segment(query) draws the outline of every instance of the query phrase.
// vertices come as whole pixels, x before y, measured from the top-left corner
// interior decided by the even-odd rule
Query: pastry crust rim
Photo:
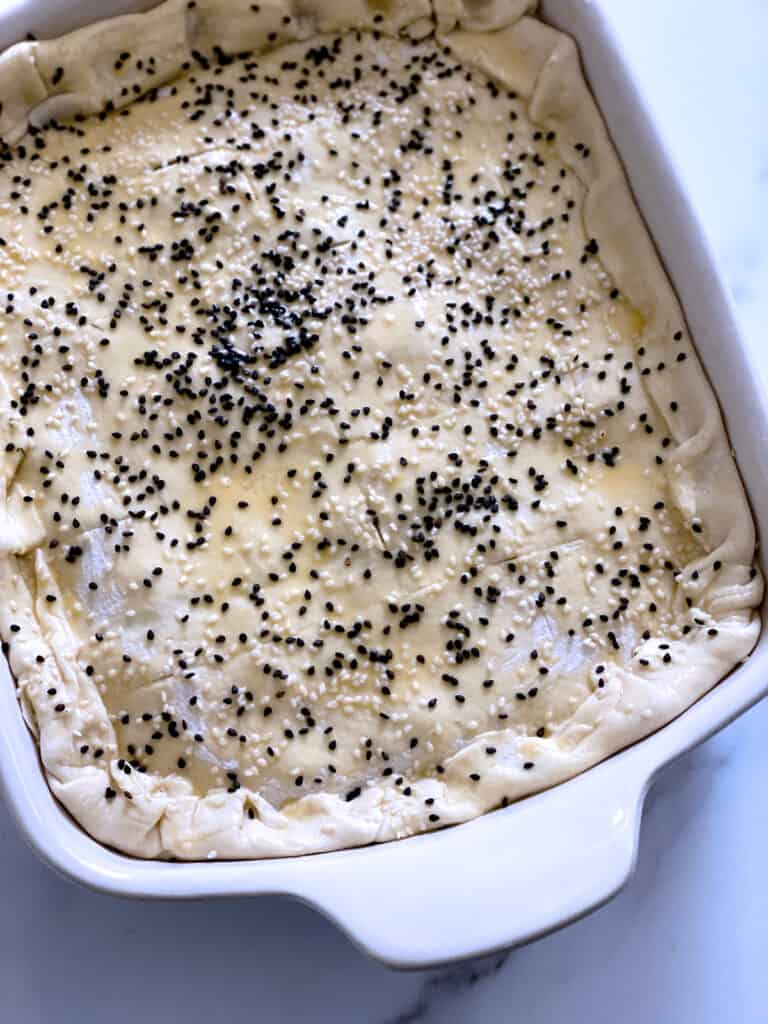
[[[278,22],[289,11],[298,35],[276,39],[274,46],[326,32],[363,28],[390,35],[431,31],[461,59],[516,90],[528,103],[532,122],[558,125],[559,153],[587,188],[583,214],[587,237],[601,237],[601,259],[621,289],[645,315],[650,344],[665,345],[664,338],[685,319],[632,197],[627,179],[582,74],[574,42],[529,15],[533,3],[498,0],[482,4],[443,0],[432,5],[395,2],[392,16],[379,22],[374,6],[352,0],[329,6],[321,0],[274,0],[261,9]],[[0,632],[10,644],[10,661],[28,722],[38,730],[46,773],[53,792],[92,836],[113,847],[143,857],[173,856],[183,859],[235,859],[290,855],[349,847],[394,838],[391,794],[381,805],[381,787],[369,786],[353,806],[332,795],[302,797],[303,813],[288,817],[246,792],[210,794],[202,798],[176,795],[167,780],[144,776],[129,803],[120,792],[105,814],[102,797],[106,786],[125,783],[108,768],[72,766],[57,762],[53,723],[44,719],[25,693],[25,679],[41,671],[9,628],[24,615],[50,653],[45,666],[63,688],[69,685],[64,629],[59,650],[47,645],[40,628],[41,617],[55,618],[37,606],[15,569],[14,555],[0,556],[0,573],[6,596],[0,607]],[[194,25],[216,25],[216,13],[233,13],[222,0],[191,5],[183,0],[169,0],[146,13],[111,19],[47,43],[21,43],[0,57],[1,133],[10,143],[50,117],[94,113],[109,102],[119,105],[123,81],[94,83],[88,54],[105,46],[104,37],[111,32],[110,47],[131,48],[140,27],[146,38],[155,27],[159,39],[184,27],[184,44],[162,72],[172,78],[191,50],[213,46],[218,40],[195,33]],[[685,685],[665,685],[673,671],[655,670],[654,680],[662,697],[647,717],[612,721],[571,752],[555,751],[542,776],[515,795],[522,796],[563,782],[668,723],[711,688],[751,652],[759,632],[759,617],[751,610],[759,603],[763,585],[757,576],[747,585],[725,587],[717,601],[719,636],[707,646],[708,662],[686,676]],[[674,458],[687,491],[685,498],[708,525],[709,558],[740,566],[751,566],[755,545],[754,526],[713,391],[695,357],[686,364],[686,390],[700,416],[685,431],[677,424]],[[481,791],[470,806],[437,780],[424,783],[444,827],[492,810],[498,800],[484,807]],[[49,71],[71,57],[70,46],[82,56],[83,88],[56,91]],[[587,143],[591,156],[576,167],[564,153],[563,140]],[[523,59],[510,70],[499,55],[513,46]],[[183,823],[207,817],[211,825],[190,836]],[[717,473],[719,492],[729,492],[727,508],[706,484]],[[422,811],[423,822],[409,823],[409,834],[433,828]],[[661,386],[673,392],[674,366]],[[46,631],[55,636],[61,623],[49,620]],[[633,686],[631,673],[623,671],[622,687]],[[188,802],[179,819],[174,825],[178,804]],[[248,806],[258,813],[253,822],[245,816]],[[88,697],[101,701],[94,687]],[[637,254],[627,265],[626,252]],[[660,412],[669,403],[656,401]]]

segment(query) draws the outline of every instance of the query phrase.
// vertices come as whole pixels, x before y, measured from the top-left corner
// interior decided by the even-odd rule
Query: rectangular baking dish
[[[0,664],[0,779],[7,801],[29,843],[46,862],[66,876],[114,895],[174,898],[284,894],[302,900],[328,916],[368,953],[393,966],[422,967],[523,943],[578,918],[613,896],[626,883],[635,862],[643,801],[651,780],[661,767],[730,722],[768,692],[768,634],[765,629],[748,661],[685,713],[658,732],[567,783],[458,827],[389,844],[300,858],[245,862],[179,863],[140,861],[114,852],[85,835],[53,798],[40,767],[36,746],[23,721],[6,663]],[[603,13],[603,0],[543,0],[539,11],[544,20],[576,38],[589,81],[627,171],[637,201],[680,298],[696,347],[717,393],[762,538],[768,528],[768,410],[709,248]],[[72,3],[17,0],[0,11],[0,49],[32,32],[51,37],[95,19],[154,6],[151,2],[124,0]]]

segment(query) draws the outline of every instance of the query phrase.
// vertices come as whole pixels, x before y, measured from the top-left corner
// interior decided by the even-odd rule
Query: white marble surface
[[[368,960],[331,926],[302,906],[277,899],[190,904],[122,902],[65,884],[35,860],[0,806],[0,1024],[182,1021],[189,1024],[233,1017],[289,1024],[468,1024],[485,1021],[543,1024],[587,1020],[600,1024],[761,1024],[768,1019],[768,874],[768,701],[663,773],[647,802],[637,872],[623,893],[604,909],[560,933],[506,956],[436,972],[398,975]],[[766,0],[605,0],[719,255],[768,387],[768,340],[764,316],[768,297],[768,7]]]

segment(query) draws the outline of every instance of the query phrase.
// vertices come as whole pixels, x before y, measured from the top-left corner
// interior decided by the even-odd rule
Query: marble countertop
[[[763,964],[768,942],[768,795],[768,700],[663,773],[647,799],[637,871],[625,890],[606,907],[555,935],[512,953],[443,970],[399,975],[369,960],[327,922],[298,904],[274,898],[189,904],[124,902],[70,885],[39,863],[24,844],[6,810],[0,805],[0,1016],[3,1024],[160,1021],[208,1022],[224,1014],[282,1024],[469,1024],[487,1020],[550,1024],[568,1020],[630,1024],[758,1024],[768,1018],[768,975]],[[608,0],[608,8],[722,263],[744,327],[768,387],[768,342],[764,331],[768,286],[768,4],[763,0],[643,0]]]

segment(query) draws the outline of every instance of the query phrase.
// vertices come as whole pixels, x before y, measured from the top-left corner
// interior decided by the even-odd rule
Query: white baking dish
[[[729,722],[768,692],[768,633],[764,630],[756,650],[742,667],[679,718],[649,738],[563,785],[461,826],[395,843],[296,859],[219,863],[166,863],[134,860],[105,848],[87,836],[55,802],[42,774],[35,743],[24,725],[5,663],[0,668],[0,774],[6,797],[31,845],[49,864],[71,878],[114,894],[151,897],[237,896],[280,893],[300,898],[330,917],[369,953],[393,965],[418,967],[485,952],[530,940],[587,912],[617,893],[633,869],[644,796],[658,768]],[[590,83],[629,175],[635,195],[682,302],[697,348],[718,394],[761,535],[768,526],[768,412],[704,238],[635,87],[597,0],[542,0],[542,17],[577,39]],[[21,0],[0,11],[0,47],[29,32],[54,35],[99,16],[146,8],[152,3],[120,0],[66,4]]]

